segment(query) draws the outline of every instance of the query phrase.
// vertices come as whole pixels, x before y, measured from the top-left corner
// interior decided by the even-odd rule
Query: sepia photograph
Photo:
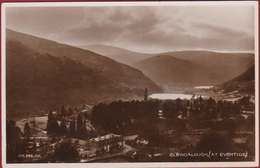
[[[106,2],[2,3],[1,27],[2,41],[1,47],[2,57],[2,157],[3,167],[65,167],[95,166],[108,167],[160,167],[193,166],[197,167],[236,166],[259,166],[258,93],[258,1],[218,2],[211,2]]]

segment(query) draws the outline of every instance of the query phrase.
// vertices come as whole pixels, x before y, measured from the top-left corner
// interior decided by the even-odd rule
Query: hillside
[[[201,68],[210,81],[203,79],[202,78],[203,82],[210,84],[208,85],[213,85],[220,84],[224,82],[232,79],[241,74],[250,68],[254,63],[254,54],[248,53],[220,53],[208,51],[178,51],[180,52],[176,52],[166,53],[167,54],[173,56],[177,58],[188,60],[201,66]]]
[[[253,65],[252,67],[247,70],[247,71],[233,79],[220,85],[219,86],[223,89],[228,92],[231,91],[238,90],[242,92],[254,93],[255,89],[255,66]]]
[[[123,63],[128,65],[132,65],[134,63],[139,61],[150,57],[154,55],[155,54],[148,54],[135,52],[120,48],[112,46],[96,44],[92,45],[90,45],[80,46],[80,48],[92,51],[99,54],[106,56],[118,62]]]
[[[160,58],[165,58],[163,59],[157,59],[160,57],[156,56],[138,62],[133,64],[133,68],[134,67],[143,71],[145,75],[152,79],[156,83],[164,86],[164,88],[186,87],[189,86],[191,87],[196,86],[213,86],[224,82],[230,80],[246,71],[250,67],[254,64],[254,55],[246,53],[218,53],[206,51],[181,51],[179,52],[163,53]],[[164,56],[167,54],[167,57]],[[174,59],[170,58],[173,57]]]
[[[48,112],[48,110],[58,110],[62,104],[78,105],[82,103],[93,104],[102,101],[118,99],[128,99],[142,97],[144,89],[146,86],[151,94],[163,91],[148,78],[144,76],[142,72],[133,68],[92,52],[46,40],[12,31],[8,31],[7,35],[6,52],[6,84],[7,106],[7,116],[15,117],[28,116],[31,112],[31,115],[37,114],[41,111]]]
[[[143,71],[144,74],[149,77],[158,84],[162,86],[163,86],[163,88],[167,89],[172,86],[179,87],[187,87],[193,85],[193,77],[191,72],[196,69],[196,65],[192,63],[189,61],[180,59],[170,56],[164,55],[160,55],[143,60],[137,63],[133,64],[133,66]]]

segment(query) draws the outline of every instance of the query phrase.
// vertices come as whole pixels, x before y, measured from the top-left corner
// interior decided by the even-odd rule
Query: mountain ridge
[[[113,46],[104,45],[96,44],[92,44],[94,45],[90,45],[78,46],[83,49],[84,49],[100,54],[108,57],[118,62],[123,63],[129,65],[133,64],[135,62],[139,61],[143,59],[149,58],[149,57],[154,55],[155,54],[141,53],[137,52],[128,50]]]
[[[132,66],[143,71],[145,75],[152,79],[156,83],[162,85],[166,82],[167,84],[166,88],[190,87],[199,86],[212,86],[220,84],[233,78],[241,74],[254,64],[254,54],[234,54],[226,53],[222,54],[213,52],[203,52],[205,51],[197,52],[189,51],[187,52],[183,51],[181,52],[174,52],[167,55],[154,56],[144,60],[138,62],[133,64]],[[162,63],[162,59],[158,59],[159,57],[164,58],[164,60]],[[168,81],[167,81],[163,78],[168,78]],[[188,65],[185,61],[189,61]],[[177,61],[178,63],[174,62],[173,60]],[[167,74],[169,76],[164,76]]]
[[[103,101],[107,101],[123,99],[142,98],[144,89],[146,86],[150,93],[162,92],[161,88],[155,84],[139,70],[133,68],[127,65],[121,64],[111,59],[101,55],[96,54],[92,52],[66,45],[24,34],[20,34],[13,31],[8,31],[6,42],[6,66],[7,106],[8,116],[28,115],[29,111],[34,111],[36,114],[38,109],[47,110],[56,109],[63,104],[92,103]]]

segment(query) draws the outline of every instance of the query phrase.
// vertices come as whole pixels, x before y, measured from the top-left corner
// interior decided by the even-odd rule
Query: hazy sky
[[[6,27],[11,29],[17,31],[53,40],[59,42],[79,46],[91,44],[99,44],[112,45],[139,52],[151,53],[168,51],[201,49],[223,51],[247,51],[254,50],[254,6],[241,6],[159,6],[135,7],[131,6],[105,7],[10,7],[6,8]]]

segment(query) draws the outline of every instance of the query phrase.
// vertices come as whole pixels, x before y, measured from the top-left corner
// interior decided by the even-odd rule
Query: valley
[[[255,126],[255,76],[254,55],[247,53],[220,53],[205,51],[187,51],[150,54],[144,54],[109,46],[95,45],[75,47],[17,32],[7,29],[6,52],[6,108],[7,130],[16,132],[18,141],[15,145],[20,146],[15,152],[25,152],[34,153],[36,158],[22,158],[28,155],[19,155],[14,161],[23,163],[28,162],[54,163],[67,162],[159,162],[183,162],[210,161],[206,158],[172,158],[174,152],[205,152],[212,150],[228,152],[228,147],[232,146],[233,152],[248,150],[250,154],[244,161],[250,161],[255,160],[252,146]],[[217,139],[217,148],[209,143],[211,135]],[[16,156],[11,150],[12,143],[8,141],[8,152]],[[64,159],[62,153],[69,150],[69,154]],[[240,157],[233,157],[229,161],[238,161]],[[216,157],[217,160],[225,161],[226,157]],[[204,142],[210,146],[203,146]],[[44,157],[37,159],[38,155]],[[12,157],[9,161],[13,163]]]

